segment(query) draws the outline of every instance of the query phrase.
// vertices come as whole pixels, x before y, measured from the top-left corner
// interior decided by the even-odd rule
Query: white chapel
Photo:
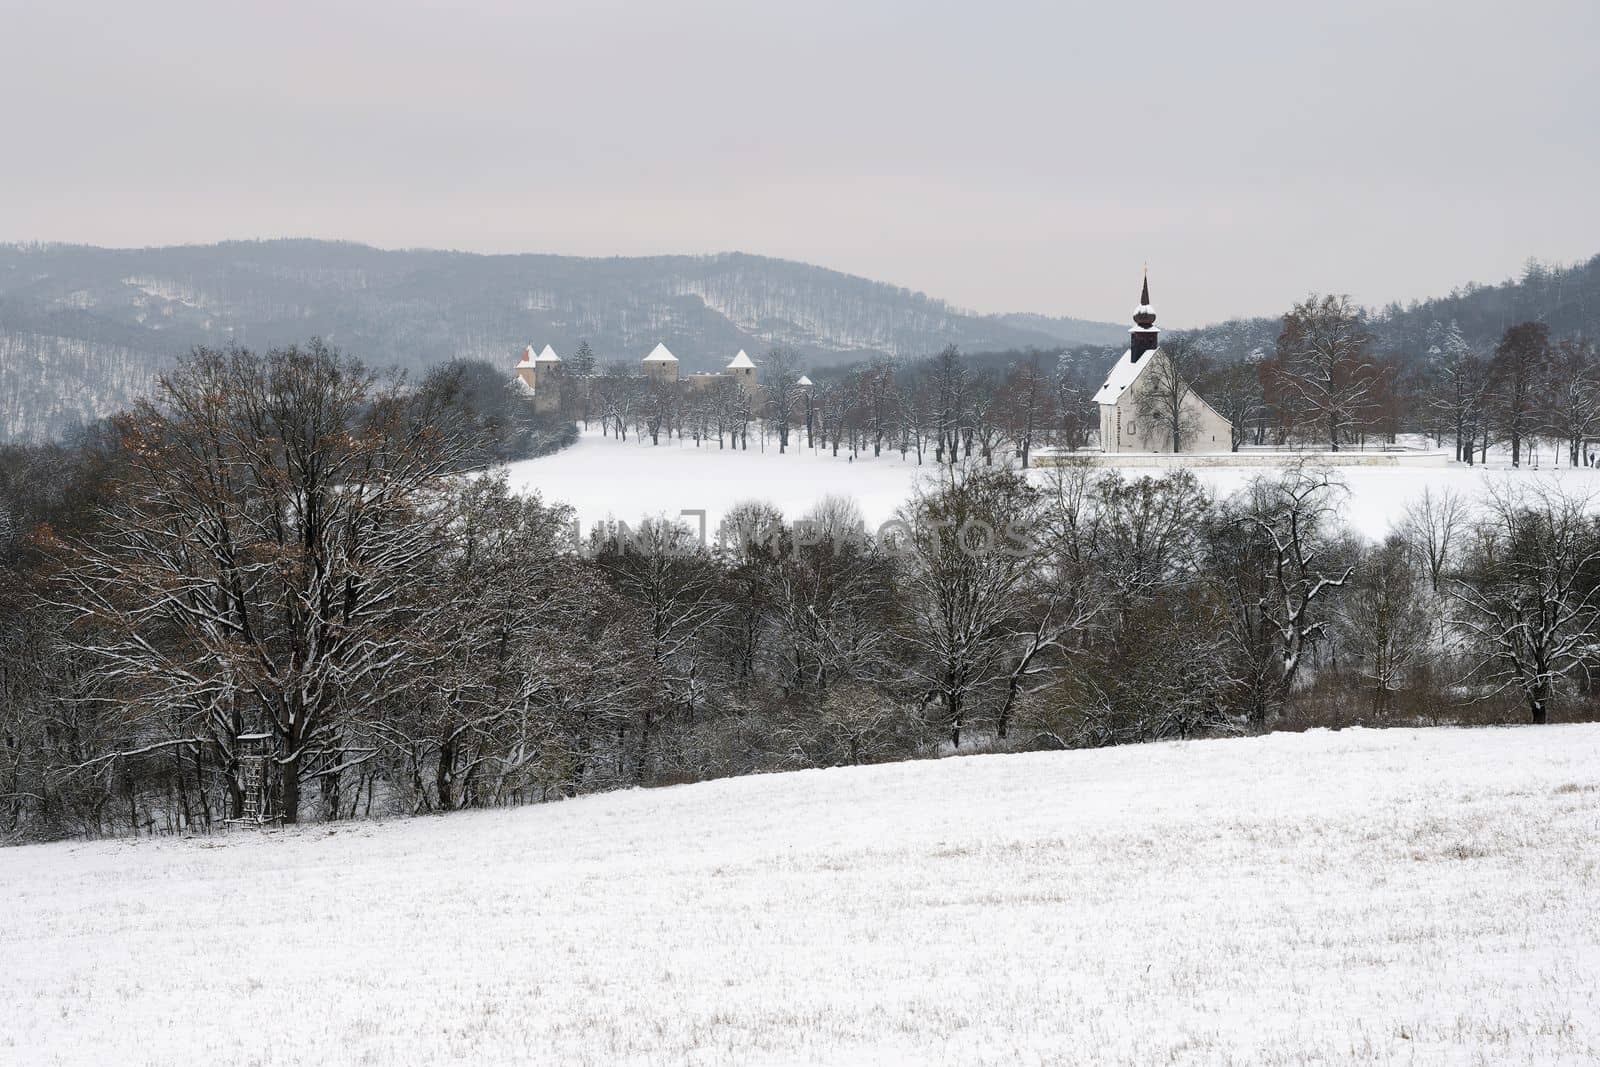
[[[1148,279],[1146,275],[1130,333],[1130,345],[1112,369],[1106,381],[1092,399],[1099,407],[1099,439],[1103,452],[1173,452],[1171,430],[1165,421],[1140,414],[1142,396],[1162,375],[1147,373],[1167,358],[1159,345],[1159,332],[1155,326],[1156,315],[1150,301]],[[1191,388],[1182,401],[1184,433],[1180,438],[1181,451],[1197,453],[1231,452],[1232,445],[1232,424]]]

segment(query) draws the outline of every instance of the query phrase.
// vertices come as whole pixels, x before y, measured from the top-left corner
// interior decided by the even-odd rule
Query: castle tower
[[[644,372],[651,381],[675,383],[679,375],[679,361],[663,344],[659,343],[642,361]]]
[[[521,361],[516,364],[515,371],[517,378],[531,390],[536,390],[538,365],[533,347],[530,343],[523,351]]]
[[[562,365],[562,359],[548,343],[534,361],[538,370],[541,374],[546,373],[551,373],[559,371]]]
[[[1156,315],[1150,301],[1148,285],[1148,274],[1146,269],[1139,305],[1133,315],[1134,327],[1130,328],[1130,344],[1131,362],[1137,363],[1144,354],[1159,347],[1159,332],[1155,327]]]
[[[727,366],[724,373],[732,377],[737,381],[747,394],[754,395],[758,388],[756,365],[750,359],[742,348]]]

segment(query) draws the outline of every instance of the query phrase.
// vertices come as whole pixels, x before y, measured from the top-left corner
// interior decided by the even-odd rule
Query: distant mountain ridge
[[[524,343],[552,344],[565,354],[587,339],[600,360],[636,360],[658,341],[668,344],[691,371],[719,367],[741,347],[756,353],[775,344],[794,346],[819,365],[875,355],[923,356],[951,343],[972,351],[1116,342],[1125,331],[1118,325],[1038,315],[978,315],[906,289],[806,264],[746,254],[595,258],[378,249],[348,242],[275,240],[142,249],[115,249],[70,245],[0,245],[0,439],[45,439],[125,406],[192,345],[229,342],[269,348],[318,334],[371,364],[417,370],[458,356],[509,362]]]
[[[774,343],[797,347],[819,367],[884,353],[911,358],[928,355],[953,342],[969,353],[1084,347],[1091,362],[1110,361],[1126,342],[1126,326],[1026,313],[978,315],[909,290],[806,264],[745,254],[594,258],[379,249],[345,242],[279,240],[124,250],[68,245],[0,245],[0,440],[55,438],[75,426],[125,407],[191,346],[230,341],[263,348],[321,335],[374,365],[419,369],[459,356],[509,362],[524,343],[552,344],[565,355],[586,338],[601,360],[634,360],[663,340],[691,371],[719,367],[741,347],[756,355]],[[1487,356],[1506,327],[1529,319],[1546,323],[1554,336],[1600,337],[1600,255],[1578,265],[1552,266],[1531,261],[1518,278],[1494,285],[1469,284],[1442,298],[1371,309],[1376,352],[1408,363],[1424,359],[1436,323],[1457,322],[1473,348]],[[1271,352],[1281,325],[1279,318],[1234,319],[1191,331],[1219,359]]]
[[[1518,277],[1493,285],[1470,283],[1456,288],[1447,296],[1406,303],[1395,302],[1367,310],[1367,325],[1373,337],[1373,351],[1406,367],[1426,360],[1430,346],[1437,342],[1436,327],[1455,323],[1474,352],[1487,359],[1508,327],[1530,320],[1545,324],[1553,338],[1581,337],[1600,342],[1600,254],[1581,263],[1556,265],[1529,260]],[[1271,353],[1282,328],[1281,316],[1231,320],[1184,332],[1194,337],[1215,355],[1224,358],[1243,358]]]

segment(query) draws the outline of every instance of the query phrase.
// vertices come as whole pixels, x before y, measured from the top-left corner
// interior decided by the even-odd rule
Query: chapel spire
[[[1148,270],[1146,266],[1142,287],[1140,302],[1133,315],[1134,326],[1130,330],[1130,346],[1131,362],[1137,362],[1142,355],[1158,347],[1159,341],[1159,331],[1155,328],[1156,314],[1150,301],[1148,281]]]
[[[1139,305],[1136,309],[1132,320],[1142,329],[1150,329],[1154,325],[1156,316],[1150,300],[1148,280],[1148,269],[1146,266],[1144,276]]]

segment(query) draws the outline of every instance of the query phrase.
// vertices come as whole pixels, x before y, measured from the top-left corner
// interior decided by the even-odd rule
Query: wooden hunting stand
[[[263,732],[238,735],[236,747],[241,795],[241,817],[234,822],[252,825],[261,825],[276,822],[279,817],[274,808],[270,771],[272,734]]]

